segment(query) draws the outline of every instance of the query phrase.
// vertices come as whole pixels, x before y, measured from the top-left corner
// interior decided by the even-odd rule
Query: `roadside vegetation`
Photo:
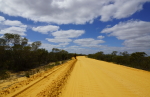
[[[92,58],[105,61],[110,62],[112,62],[118,64],[127,66],[131,67],[145,70],[150,71],[150,56],[149,56],[144,52],[135,52],[131,54],[130,54],[126,51],[118,53],[117,51],[114,51],[110,54],[105,54],[101,51],[102,52],[98,52],[94,54],[89,54],[88,57],[91,58]]]
[[[46,50],[42,48],[38,48],[41,46],[41,42],[40,41],[36,41],[31,44],[28,43],[28,39],[17,34],[13,34],[7,33],[3,35],[4,36],[0,38],[0,79],[3,79],[9,77],[8,71],[13,72],[25,71],[29,71],[30,69],[37,68],[37,67],[45,65],[49,63],[55,63],[55,65],[59,65],[61,63],[59,63],[60,61],[63,62],[66,60],[71,59],[71,57],[75,54],[69,53],[67,51],[55,48],[53,48],[51,52],[49,52]],[[29,77],[29,73],[27,73],[26,76]]]

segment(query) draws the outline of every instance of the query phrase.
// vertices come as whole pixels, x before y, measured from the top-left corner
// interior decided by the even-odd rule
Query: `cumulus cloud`
[[[93,20],[98,17],[102,17],[99,19],[102,21],[108,21],[114,19],[119,19],[128,17],[132,15],[136,12],[142,10],[143,5],[144,3],[150,1],[148,0],[48,0],[44,1],[38,0],[0,0],[0,11],[6,14],[13,16],[20,16],[25,18],[30,19],[34,21],[47,22],[51,22],[59,24],[67,24],[71,23],[76,24],[83,24],[87,22],[92,23]]]
[[[57,38],[76,38],[80,36],[86,32],[83,30],[59,30],[61,31],[57,31],[51,34],[53,35],[53,36]]]
[[[24,36],[27,35],[23,32],[26,32],[26,28],[16,27],[11,27],[3,29],[0,31],[0,34],[10,33],[17,34]]]
[[[71,39],[63,38],[56,38],[50,39],[52,38],[46,38],[46,40],[50,41],[48,42],[59,43],[67,43],[73,41]]]
[[[105,38],[105,36],[101,36],[103,35],[99,36],[96,38],[101,39]]]
[[[95,52],[94,50],[93,51],[91,49],[82,48],[78,46],[69,46],[69,47],[65,47],[64,45],[66,45],[66,44],[61,43],[57,45],[49,44],[49,43],[42,43],[42,45],[40,46],[40,48],[44,48],[47,49],[48,51],[51,51],[53,48],[59,48],[59,49],[62,49],[63,48],[65,50],[71,53],[83,53],[83,54],[89,54],[89,51],[90,53]],[[64,48],[63,47],[64,47]],[[91,52],[92,51],[92,52]]]
[[[0,22],[5,20],[5,18],[1,16],[0,17]]]
[[[20,21],[16,20],[4,20],[6,19],[0,16],[1,21],[0,24],[1,31],[0,29],[0,34],[10,33],[17,34],[24,36],[27,34],[25,34],[27,26],[27,25],[22,24]]]
[[[94,50],[87,48],[78,47],[74,46],[71,46],[63,49],[66,50],[71,53],[85,54],[90,54],[95,53],[99,50]]]
[[[19,26],[23,25],[20,21],[16,20],[12,21],[11,20],[7,20],[3,22],[5,24],[3,25],[14,26]]]
[[[42,43],[42,46],[41,44],[40,48],[44,48],[49,51],[50,51],[54,48],[57,48],[61,49],[70,43],[61,43],[56,45],[47,43]]]
[[[150,1],[148,0],[112,0],[107,3],[106,4],[106,5],[102,7],[101,14],[101,21],[105,21],[112,20],[114,18],[119,19],[128,17],[132,15],[136,12],[142,10],[142,7],[145,2]]]
[[[45,26],[43,26],[33,27],[32,30],[35,31],[39,32],[43,34],[48,34],[48,32],[50,32],[57,31],[59,28],[59,26],[49,25]]]
[[[67,47],[65,46],[69,45],[69,42],[66,42],[62,43],[57,44],[62,47]]]
[[[146,36],[143,36],[132,39],[126,40],[125,41],[123,44],[128,47],[139,47],[150,48],[150,35]]]
[[[46,43],[42,43],[42,46],[41,44],[40,48],[44,48],[49,51],[50,51],[54,48],[59,48],[61,46],[59,45],[55,45]]]
[[[102,46],[98,44],[103,43],[105,42],[102,40],[96,40],[92,38],[85,38],[83,39],[77,39],[73,41],[75,43],[83,47],[99,47]]]
[[[144,47],[146,50],[146,48],[149,49],[150,47],[150,43],[149,45],[150,39],[150,22],[142,21],[135,20],[131,20],[126,22],[121,22],[110,28],[106,28],[101,31],[101,33],[106,33],[110,36],[114,36],[118,38],[119,39],[124,40],[123,46],[124,44],[127,47],[133,47],[131,48],[140,47],[138,48]]]
[[[70,29],[72,30],[62,30],[51,33],[53,34],[51,35],[55,37],[53,38],[46,38],[47,41],[54,43],[60,43],[57,45],[64,47],[70,43],[71,41],[72,43],[72,39],[69,38],[76,38],[80,36],[86,32],[83,30],[74,30]]]

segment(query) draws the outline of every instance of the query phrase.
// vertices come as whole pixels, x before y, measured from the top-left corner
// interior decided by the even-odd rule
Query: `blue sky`
[[[52,48],[58,48],[66,50],[72,53],[80,53],[87,54],[94,53],[99,51],[103,51],[105,53],[111,53],[112,51],[116,51],[120,52],[127,51],[130,53],[135,52],[145,52],[150,55],[150,0],[0,0],[0,37],[3,37],[3,34],[8,33],[12,33],[19,34],[23,37],[29,38],[29,43],[36,41],[41,41],[42,43],[41,47],[51,51]]]

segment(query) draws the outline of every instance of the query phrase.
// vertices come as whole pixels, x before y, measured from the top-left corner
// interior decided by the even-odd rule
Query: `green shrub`
[[[47,68],[51,68],[55,65],[48,65]]]
[[[0,80],[5,79],[10,77],[9,73],[5,70],[0,70]]]
[[[55,62],[55,65],[60,65],[60,62],[56,61],[58,62]]]
[[[28,72],[26,72],[25,75],[28,79],[30,77],[30,73]]]
[[[41,70],[37,68],[36,70],[36,74],[37,73]]]

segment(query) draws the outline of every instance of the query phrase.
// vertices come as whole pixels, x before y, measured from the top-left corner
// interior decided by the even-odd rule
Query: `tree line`
[[[53,48],[51,52],[49,52],[46,50],[42,48],[38,48],[41,46],[41,42],[40,41],[36,41],[31,44],[28,43],[28,39],[17,34],[13,34],[7,33],[3,35],[4,36],[0,38],[0,72],[5,72],[7,70],[9,70],[15,72],[27,70],[43,65],[48,64],[46,63],[61,61],[69,59],[74,55],[72,54],[67,52],[67,51],[55,48]],[[1,74],[3,73],[0,73]]]
[[[94,54],[89,54],[88,57],[91,58],[92,58],[105,61],[110,62],[111,62],[122,65],[129,66],[135,68],[146,70],[150,71],[150,56],[149,56],[144,52],[135,52],[131,54],[130,54],[126,51],[118,53],[117,51],[114,51],[110,54],[105,54],[101,51],[99,52],[98,52]]]

